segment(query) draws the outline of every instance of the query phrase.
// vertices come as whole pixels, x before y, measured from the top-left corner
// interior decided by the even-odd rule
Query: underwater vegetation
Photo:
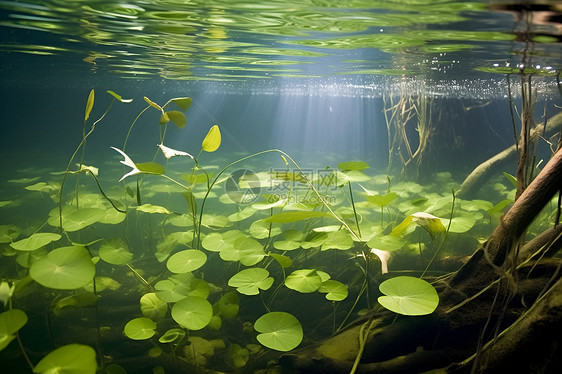
[[[4,308],[0,316],[0,354],[12,361],[11,369],[23,370],[26,364],[33,373],[216,372],[280,372],[279,362],[295,372],[365,372],[361,359],[373,359],[373,337],[392,331],[394,322],[404,338],[432,329],[423,339],[435,340],[441,328],[430,319],[439,312],[458,318],[465,305],[482,302],[478,295],[517,289],[512,275],[498,269],[506,257],[504,241],[494,247],[495,238],[510,238],[500,224],[490,239],[486,240],[508,207],[528,200],[518,193],[518,178],[505,173],[491,185],[493,200],[459,198],[458,186],[448,173],[438,173],[426,186],[384,174],[370,174],[367,161],[345,160],[323,169],[308,169],[282,150],[271,149],[225,161],[222,167],[213,163],[222,143],[221,129],[215,124],[202,136],[200,149],[174,149],[166,145],[169,134],[188,126],[184,112],[191,108],[191,97],[173,98],[161,105],[144,96],[146,105],[131,122],[126,137],[106,151],[114,156],[109,164],[90,166],[85,153],[89,139],[114,104],[126,105],[134,101],[107,90],[113,99],[96,121],[91,119],[96,94],[92,89],[86,102],[81,139],[64,170],[12,182],[25,187],[25,199],[37,204],[35,221],[1,225],[0,296]],[[559,203],[550,201],[561,184],[558,179],[528,191],[544,191],[543,199],[530,210],[522,210],[529,221],[524,228],[529,237],[537,236],[559,219]],[[161,119],[153,125],[156,140],[152,157],[132,152],[130,142],[139,118],[147,111],[157,111]],[[467,286],[451,295],[442,292],[446,285],[465,284],[464,272],[449,283],[450,273],[475,262],[488,266],[481,279],[490,284],[477,292]],[[555,251],[553,241],[529,252],[533,255],[515,266],[529,272],[532,257]],[[10,213],[28,201],[3,200],[0,207]],[[322,346],[316,344],[332,337],[340,342]],[[560,261],[548,265],[542,276],[558,266]],[[355,340],[347,351],[345,334]],[[523,235],[518,225],[514,225],[517,239]],[[466,260],[483,243],[478,256]],[[504,321],[517,319],[509,312]],[[559,168],[546,174],[559,176]],[[509,223],[511,209],[502,220]],[[423,153],[422,145],[411,156]]]

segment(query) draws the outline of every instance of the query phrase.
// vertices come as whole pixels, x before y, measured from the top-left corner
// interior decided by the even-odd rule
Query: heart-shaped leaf
[[[303,331],[300,322],[291,314],[283,312],[271,312],[262,316],[255,322],[254,327],[256,331],[260,332],[256,339],[263,345],[274,350],[285,352],[289,351],[297,347],[301,342],[303,338]]]

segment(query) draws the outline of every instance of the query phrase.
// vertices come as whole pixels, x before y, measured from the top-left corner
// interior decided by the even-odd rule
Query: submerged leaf
[[[401,276],[389,279],[381,283],[379,287],[380,291],[385,295],[378,298],[379,303],[384,307],[396,313],[410,316],[431,314],[436,308],[439,302],[439,298],[437,292],[433,286],[427,282],[418,278],[406,276]]]
[[[202,149],[207,152],[212,152],[216,151],[219,147],[221,143],[221,134],[218,125],[215,125],[211,127],[211,128],[204,139],[202,143]]]
[[[14,249],[22,251],[33,251],[61,238],[61,235],[54,233],[36,233],[28,237],[12,243],[9,245]]]
[[[185,127],[186,125],[186,118],[184,114],[182,112],[178,111],[168,111],[164,113],[177,127],[181,129]]]
[[[289,351],[297,347],[301,342],[303,338],[303,331],[300,322],[291,314],[283,312],[270,312],[257,319],[254,325],[255,330],[261,333],[257,336],[257,340],[263,345],[271,349],[284,352]]]
[[[158,110],[162,112],[163,112],[163,110],[161,106],[160,106],[156,103],[151,100],[147,97],[145,95],[144,99],[149,105]]]
[[[183,97],[179,98],[174,98],[170,100],[172,102],[185,111],[186,110],[190,107],[192,103],[192,99],[189,97]]]
[[[150,319],[145,317],[140,317],[129,321],[124,327],[124,331],[125,335],[131,339],[136,340],[144,340],[148,339],[153,336],[156,332],[156,323]]]
[[[166,159],[170,159],[171,157],[178,156],[187,156],[193,159],[194,157],[190,154],[186,152],[173,149],[163,145],[164,144],[159,144],[158,146]]]
[[[255,295],[259,294],[259,290],[266,290],[270,288],[274,281],[272,277],[269,277],[269,273],[266,269],[258,268],[249,268],[241,271],[236,274],[229,279],[228,284],[229,286],[237,288],[237,291],[246,295]]]
[[[97,369],[96,352],[92,347],[86,345],[76,344],[69,344],[56,349],[43,358],[33,369],[33,373],[38,374],[51,374],[55,373],[76,374],[95,374]]]
[[[47,256],[36,261],[32,264],[29,270],[31,278],[45,287],[57,289],[75,289],[83,287],[89,284],[93,279],[95,272],[95,266],[91,259],[89,252],[84,247],[72,246],[68,246],[55,249],[47,254]]]
[[[106,92],[113,96],[116,99],[123,103],[129,103],[133,101],[133,99],[124,99],[119,95],[113,91],[109,90],[106,91]]]
[[[189,296],[181,300],[173,305],[171,313],[173,319],[182,326],[190,330],[200,330],[209,324],[213,315],[213,309],[211,304],[204,298],[192,296]]]
[[[84,121],[87,121],[89,117],[94,104],[94,89],[92,89],[89,94],[85,111],[85,116]]]

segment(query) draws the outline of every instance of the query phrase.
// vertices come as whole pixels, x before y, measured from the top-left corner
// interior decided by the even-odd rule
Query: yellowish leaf
[[[221,134],[218,125],[213,125],[215,126],[212,126],[202,143],[202,149],[207,152],[213,152],[217,149],[218,149],[221,143]]]
[[[94,90],[93,88],[90,92],[87,102],[86,108],[85,111],[85,117],[84,121],[87,121],[89,117],[94,104]]]

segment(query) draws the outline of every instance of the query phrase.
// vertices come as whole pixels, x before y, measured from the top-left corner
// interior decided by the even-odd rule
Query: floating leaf
[[[139,206],[136,209],[139,211],[152,214],[156,213],[161,214],[171,214],[173,213],[166,208],[161,206],[149,204],[144,204]]]
[[[89,117],[94,104],[94,89],[92,89],[89,94],[86,106],[85,112],[85,116],[84,121],[87,121]]]
[[[209,324],[213,315],[213,309],[210,303],[204,298],[192,296],[188,296],[173,305],[171,313],[173,319],[182,326],[190,330],[200,330]]]
[[[433,286],[427,282],[418,278],[406,276],[401,276],[389,279],[381,283],[379,287],[380,291],[385,295],[378,298],[379,303],[384,307],[396,313],[410,316],[431,314],[436,308],[439,302],[439,298],[437,292]]]
[[[273,283],[274,279],[269,277],[269,273],[266,269],[260,268],[251,268],[240,271],[229,279],[228,285],[232,287],[236,287],[238,292],[247,295],[255,295],[259,294],[259,290],[266,290],[270,288]]]
[[[159,299],[156,295],[156,293],[147,293],[142,296],[140,300],[140,308],[142,313],[144,317],[150,318],[152,320],[160,320],[164,318],[168,309],[167,303]]]
[[[14,249],[22,251],[33,251],[42,247],[54,241],[58,241],[61,237],[61,235],[54,233],[34,233],[30,237],[11,243],[10,246]]]
[[[4,312],[0,313],[0,351],[7,347],[12,340],[16,338],[15,333],[24,326],[28,322],[28,318],[25,312],[21,310],[17,309],[12,309]]]
[[[270,312],[257,319],[254,325],[254,329],[261,334],[257,335],[257,340],[264,346],[274,350],[286,352],[296,348],[301,342],[303,338],[303,331],[300,322],[291,314],[283,312]]]
[[[145,340],[151,338],[156,332],[156,323],[150,319],[145,317],[140,317],[129,321],[124,328],[124,332],[127,337],[134,340]]]
[[[321,285],[317,290],[322,293],[326,293],[326,299],[333,301],[341,301],[348,297],[348,290],[346,286],[342,283],[334,280],[327,280],[321,284]]]
[[[92,347],[79,344],[69,344],[56,349],[50,353],[37,363],[33,370],[33,373],[40,374],[52,374],[56,373],[73,374],[95,374],[97,370],[96,352]]]
[[[183,97],[179,98],[174,98],[170,100],[172,102],[185,111],[186,110],[190,107],[192,103],[192,99],[189,97]]]
[[[347,171],[354,170],[361,170],[366,169],[370,167],[369,164],[363,161],[351,161],[349,162],[343,162],[338,164],[338,168],[341,170],[349,170]]]
[[[211,127],[211,128],[204,139],[202,143],[202,149],[207,152],[212,152],[216,151],[219,147],[221,143],[221,134],[218,125],[215,125]]]
[[[90,207],[86,208],[80,208],[70,205],[64,205],[62,211],[62,223],[64,231],[72,232],[80,230],[97,222],[105,218],[106,214],[106,209]],[[58,207],[50,210],[48,222],[50,226],[57,227],[60,225],[60,211]]]
[[[100,247],[99,251],[99,255],[102,260],[108,263],[115,265],[123,265],[131,261],[133,254],[129,250],[128,246],[126,242],[119,238],[112,238],[104,241]]]
[[[89,284],[93,279],[95,272],[95,266],[87,249],[77,246],[69,246],[55,249],[42,258],[34,262],[29,269],[30,276],[38,283],[46,287],[57,289],[75,289],[83,287]]]
[[[395,192],[391,192],[384,195],[367,195],[366,199],[371,203],[380,207],[384,207],[387,206],[393,202],[398,196]]]
[[[201,251],[193,249],[185,250],[176,253],[169,258],[167,262],[167,267],[171,272],[176,273],[184,273],[191,272],[200,268],[206,262],[207,258],[206,254]]]
[[[129,103],[133,101],[133,99],[124,99],[119,95],[113,91],[109,90],[106,91],[106,92],[113,96],[116,99],[123,103]]]
[[[321,285],[323,281],[321,277],[315,269],[302,269],[292,272],[285,280],[285,286],[289,288],[297,291],[303,293],[310,293],[316,291]]]

